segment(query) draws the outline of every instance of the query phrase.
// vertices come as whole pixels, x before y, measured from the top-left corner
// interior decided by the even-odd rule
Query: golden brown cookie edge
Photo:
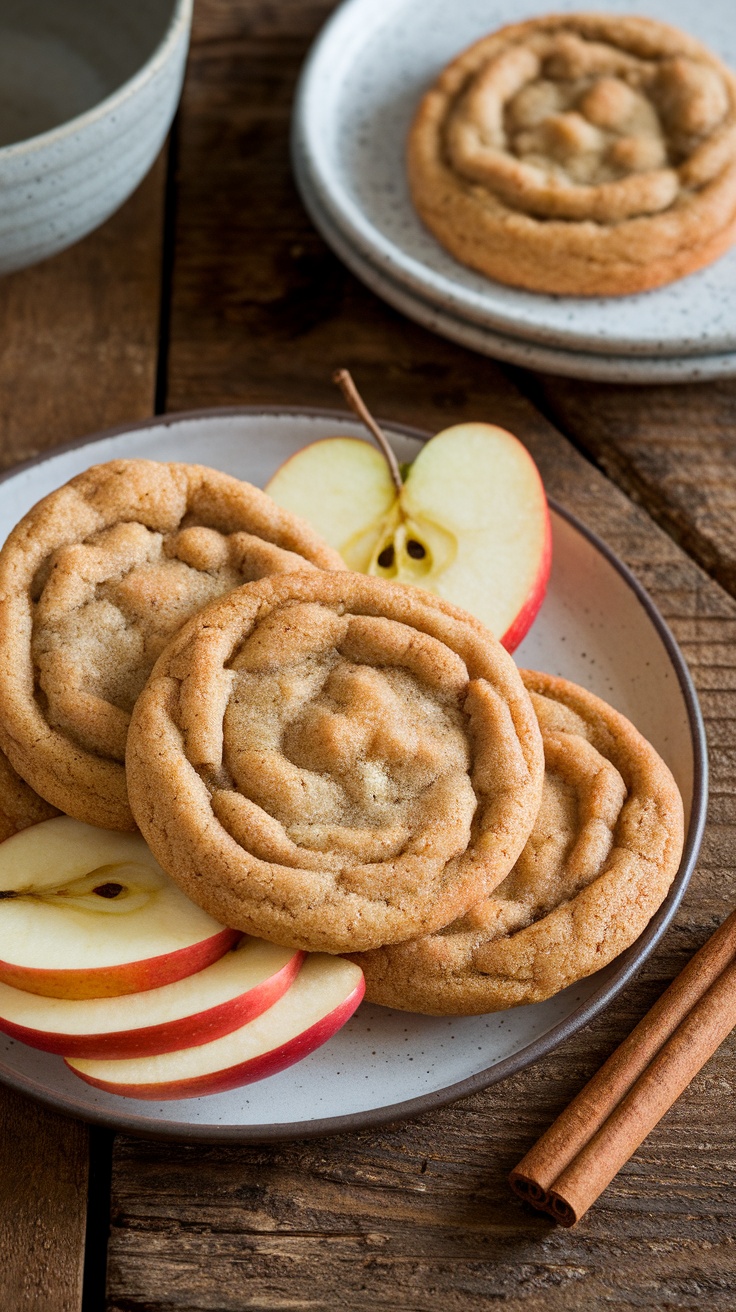
[[[424,958],[423,947],[429,936],[368,953],[348,954],[364,971],[367,1001],[397,1009],[433,1015],[479,1015],[542,1001],[604,967],[637,939],[665,898],[678,869],[684,841],[683,802],[671,772],[657,752],[629,720],[596,696],[567,679],[522,669],[521,674],[528,691],[560,702],[589,722],[598,720],[608,733],[622,734],[630,752],[646,761],[655,782],[655,793],[670,826],[670,844],[655,887],[643,888],[637,916],[629,919],[627,931],[612,941],[609,951],[588,954],[587,967],[563,979],[554,989],[538,988],[534,982],[534,955],[545,924],[555,912],[512,936],[526,953],[526,978],[519,979],[490,977],[477,971],[469,981],[464,973],[438,980],[428,979],[430,959]],[[593,902],[596,885],[604,873],[577,894],[572,906],[583,893]],[[646,885],[647,876],[644,872],[639,883]]]

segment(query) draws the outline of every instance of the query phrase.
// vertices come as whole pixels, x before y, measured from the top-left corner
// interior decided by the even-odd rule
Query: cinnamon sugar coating
[[[630,722],[592,694],[561,678],[523,671],[542,732],[545,757],[545,781],[540,809],[528,842],[511,873],[494,892],[440,932],[354,957],[365,973],[367,999],[391,1007],[430,1014],[478,1014],[540,1001],[603,967],[637,939],[665,897],[678,868],[683,846],[682,798],[666,765]]]
[[[0,553],[0,745],[19,774],[48,802],[80,820],[117,830],[135,827],[128,803],[124,767],[126,737],[132,708],[161,650],[182,624],[211,600],[251,579],[311,565],[341,569],[342,561],[305,522],[278,507],[266,494],[234,478],[202,466],[121,459],[93,467],[38,503],[14,529]]]
[[[645,18],[598,14],[553,15],[506,27],[471,46],[446,68],[420,104],[408,141],[408,166],[412,196],[419,214],[437,238],[458,260],[498,281],[542,292],[581,295],[616,295],[642,291],[673,281],[718,258],[736,238],[736,77],[707,48],[676,28]]]
[[[187,625],[161,656],[135,708],[128,741],[127,768],[131,804],[140,829],[160,863],[193,900],[226,924],[292,947],[329,952],[359,951],[433,929],[468,909],[480,888],[489,892],[507,875],[527,840],[539,805],[543,774],[542,744],[534,712],[515,665],[497,641],[473,617],[426,593],[358,573],[286,575],[247,585],[212,605]]]

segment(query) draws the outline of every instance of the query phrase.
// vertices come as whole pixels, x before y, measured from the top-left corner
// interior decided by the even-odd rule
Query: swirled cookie
[[[542,796],[543,764],[541,738],[531,703],[513,661],[478,620],[427,593],[360,574],[323,572],[274,578],[247,585],[209,607],[186,626],[161,656],[133,712],[126,762],[131,803],[140,829],[160,863],[192,899],[224,923],[285,945],[333,953],[368,948],[436,928],[469,908],[480,888],[489,893],[509,872],[528,837]]]
[[[494,892],[440,932],[354,957],[365,973],[367,1000],[396,1008],[432,1014],[479,1014],[542,1000],[603,967],[639,936],[664,898],[678,868],[683,845],[683,815],[680,794],[667,766],[629,721],[592,694],[563,679],[523,671],[542,732],[546,768],[541,807],[530,838],[512,872]]]
[[[440,242],[460,261],[496,280],[535,291],[577,295],[617,295],[648,290],[681,277],[717,259],[736,238],[736,77],[698,41],[673,27],[641,17],[574,13],[540,18],[506,27],[473,45],[450,64],[421,102],[408,139],[408,166],[412,198],[421,217]]]
[[[126,735],[132,707],[163,647],[184,621],[216,597],[245,582],[276,572],[315,566],[342,568],[342,560],[307,524],[277,506],[264,492],[204,466],[122,459],[91,468],[39,502],[14,529],[0,553],[0,744],[15,769],[44,799],[75,818],[112,829],[135,827],[127,798],[124,765]]]
[[[36,794],[30,786],[17,774],[4,754],[0,750],[0,842],[20,831],[57,815],[58,811]]]

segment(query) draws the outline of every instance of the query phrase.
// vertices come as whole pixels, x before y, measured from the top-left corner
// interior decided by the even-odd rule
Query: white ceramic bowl
[[[180,96],[191,25],[192,0],[3,0],[0,16],[0,274],[32,264],[68,246],[102,223],[132,192],[154,162],[168,131]]]

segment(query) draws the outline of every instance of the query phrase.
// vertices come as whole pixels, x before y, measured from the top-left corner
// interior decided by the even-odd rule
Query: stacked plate
[[[621,298],[572,298],[529,293],[495,283],[457,263],[424,228],[415,213],[408,192],[404,156],[407,129],[422,94],[449,59],[474,40],[500,26],[541,13],[539,0],[376,0],[346,0],[323,29],[302,73],[293,120],[293,157],[298,186],[315,225],[345,264],[373,291],[409,317],[444,336],[493,357],[555,374],[628,383],[677,382],[736,376],[736,248],[707,269],[655,292]],[[736,68],[736,26],[732,20],[732,0],[713,0],[699,7],[694,0],[646,0],[646,15],[683,27]],[[624,13],[642,9],[628,0],[597,0],[596,9]],[[555,12],[581,8],[574,0],[555,0]]]

